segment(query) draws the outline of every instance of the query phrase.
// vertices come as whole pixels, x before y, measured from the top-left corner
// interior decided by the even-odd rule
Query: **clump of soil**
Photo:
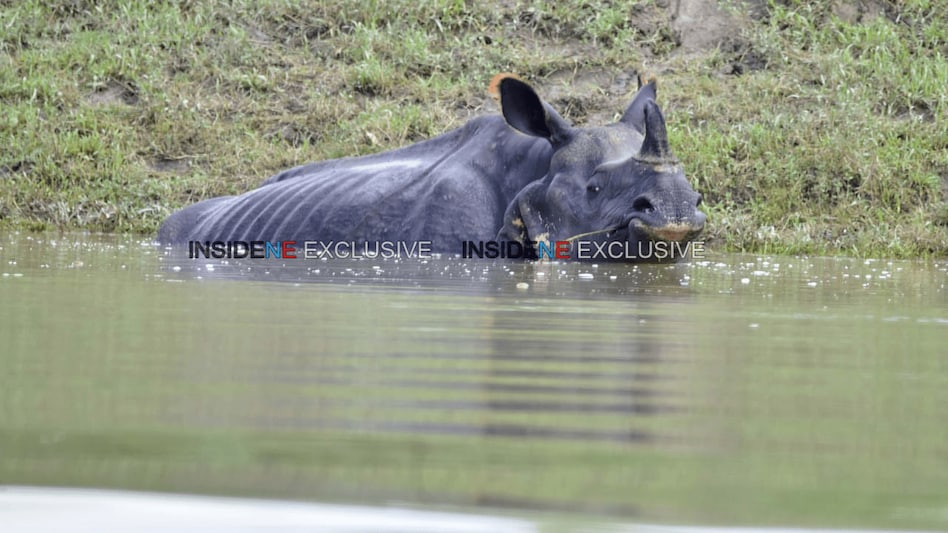
[[[134,83],[115,80],[108,80],[106,83],[96,88],[94,92],[86,96],[86,102],[94,106],[121,105],[135,105],[139,102],[138,89]]]
[[[154,171],[178,174],[180,175],[189,172],[191,168],[190,161],[186,158],[178,158],[159,156],[149,163],[149,165]]]
[[[739,34],[741,29],[740,21],[722,8],[716,0],[670,0],[668,9],[673,10],[672,17],[672,26],[680,37],[680,52],[687,53],[702,52],[717,46],[726,40]],[[761,13],[763,1],[755,0],[749,7],[749,12],[753,15]]]

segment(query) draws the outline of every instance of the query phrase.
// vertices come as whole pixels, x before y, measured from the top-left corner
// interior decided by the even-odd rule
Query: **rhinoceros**
[[[503,243],[516,245],[524,257],[536,258],[555,247],[559,258],[581,258],[583,250],[592,259],[654,260],[656,248],[673,244],[681,251],[702,231],[707,217],[699,209],[701,197],[690,185],[669,147],[664,117],[656,101],[656,81],[639,79],[639,89],[618,122],[599,127],[574,127],[536,94],[532,87],[514,75],[499,74],[490,83],[489,90],[499,102],[502,115],[476,117],[457,129],[409,146],[372,155],[310,163],[277,173],[257,188],[236,196],[209,198],[171,214],[160,227],[157,240],[163,243],[252,241],[295,242],[397,243],[425,242],[429,251],[450,254],[483,253],[484,242],[504,250]]]

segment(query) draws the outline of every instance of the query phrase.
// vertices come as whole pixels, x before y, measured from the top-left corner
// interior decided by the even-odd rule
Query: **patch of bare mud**
[[[190,171],[191,167],[190,161],[188,158],[178,157],[172,157],[160,156],[150,162],[149,167],[156,171],[165,173],[184,174]]]
[[[856,1],[839,1],[833,2],[832,13],[841,20],[851,24],[867,22],[881,16],[885,16],[886,11],[884,6],[881,2],[874,0],[858,0]]]
[[[659,4],[670,11],[673,29],[680,35],[680,49],[675,51],[687,54],[705,52],[727,42],[732,42],[740,35],[744,20],[761,20],[767,16],[767,0],[737,0],[726,2],[718,0],[658,0]],[[880,16],[886,16],[886,5],[880,0],[835,0],[828,3],[832,14],[845,22],[853,24],[866,22]],[[725,2],[733,8],[724,9]]]
[[[133,83],[114,80],[110,80],[95,89],[95,91],[85,97],[85,101],[92,106],[123,105],[135,105],[139,102],[138,89]]]
[[[741,33],[743,26],[742,16],[753,19],[758,19],[764,16],[766,8],[764,0],[748,0],[732,11],[725,9],[718,0],[666,0],[672,19],[672,27],[679,35],[680,47],[676,52],[687,54],[701,53],[715,48],[726,42],[733,42]]]

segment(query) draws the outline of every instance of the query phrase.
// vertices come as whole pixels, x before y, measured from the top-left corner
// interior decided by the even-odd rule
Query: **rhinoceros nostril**
[[[640,196],[634,200],[632,206],[633,210],[641,212],[650,213],[654,211],[654,207],[652,203],[645,196]]]

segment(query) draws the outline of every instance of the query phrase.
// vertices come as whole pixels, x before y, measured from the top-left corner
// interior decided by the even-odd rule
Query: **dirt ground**
[[[732,59],[719,70],[721,75],[738,75],[765,67],[763,60],[748,52],[748,45],[742,33],[748,23],[768,16],[767,0],[743,0],[739,3],[716,0],[657,0],[656,8],[643,10],[637,14],[635,25],[645,35],[655,34],[658,28],[665,27],[671,30],[665,41],[658,44],[668,53],[656,53],[654,42],[643,44],[640,49],[646,60],[644,65],[637,65],[617,74],[601,68],[581,68],[573,72],[556,72],[538,85],[545,97],[566,116],[578,123],[590,124],[607,123],[614,118],[614,103],[635,91],[638,68],[644,69],[644,74],[661,76],[673,70],[675,61],[698,57],[718,47]],[[855,23],[886,14],[885,6],[881,0],[837,0],[831,3],[829,12],[846,22]],[[563,53],[584,54],[596,53],[588,49],[589,43],[570,42]]]
[[[679,36],[680,46],[677,52],[686,54],[708,50],[739,34],[741,30],[741,20],[733,14],[722,8],[718,0],[659,0],[670,12],[673,27]],[[837,0],[832,3],[831,11],[843,21],[852,23],[861,22],[874,17],[883,15],[885,10],[884,5],[878,0]],[[766,0],[744,0],[742,9],[735,10],[738,14],[757,20],[766,15]]]
[[[716,0],[667,0],[671,12],[672,26],[679,36],[680,40],[680,48],[678,52],[687,54],[705,50],[717,46],[727,38],[740,32],[740,21],[721,8]],[[758,1],[751,7],[753,11],[761,10],[762,2]]]

